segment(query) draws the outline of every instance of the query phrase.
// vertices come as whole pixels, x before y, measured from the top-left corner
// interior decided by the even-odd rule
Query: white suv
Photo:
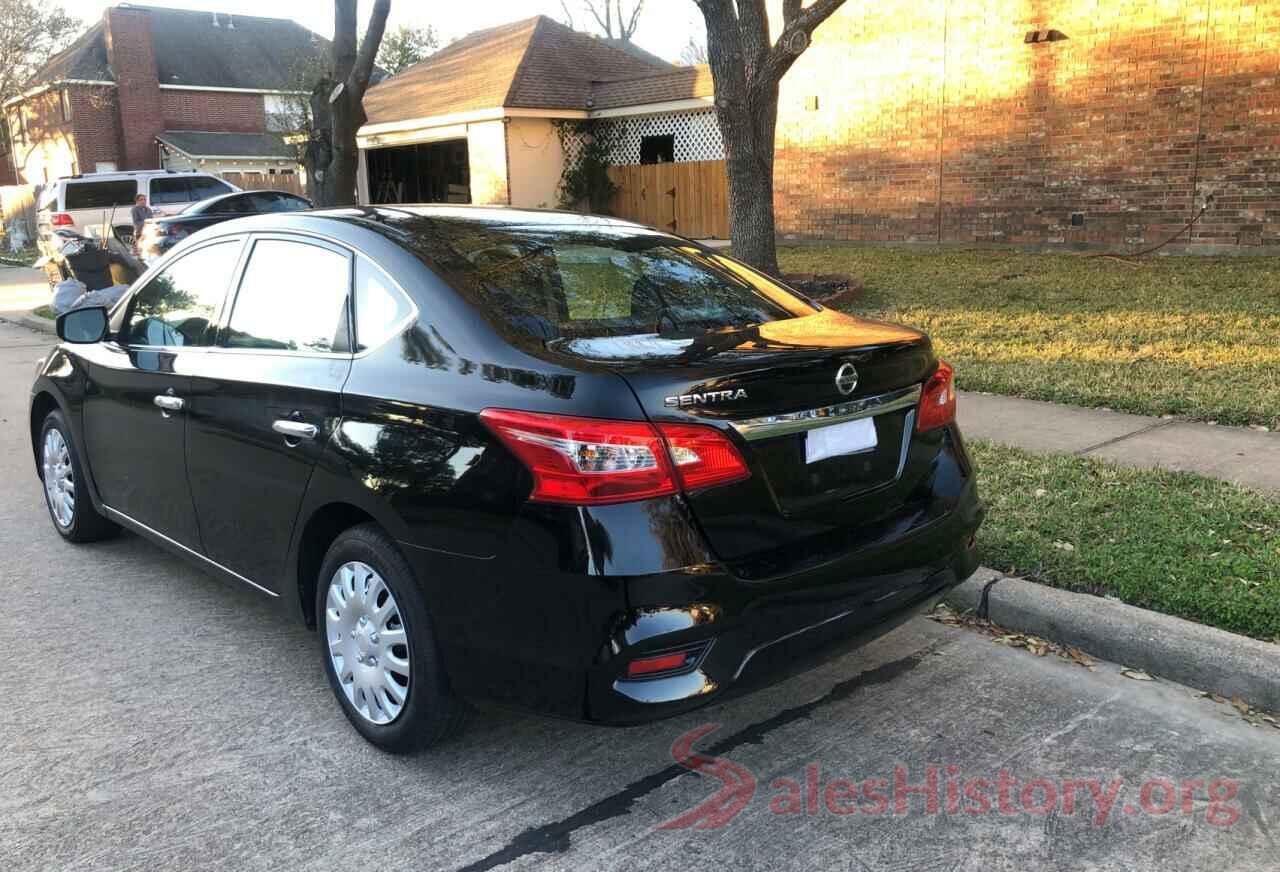
[[[97,173],[67,176],[50,183],[41,194],[38,206],[37,222],[39,242],[43,253],[52,254],[50,241],[55,230],[68,229],[89,236],[88,228],[112,225],[121,240],[132,240],[133,229],[130,211],[138,194],[147,194],[148,203],[158,216],[177,214],[193,202],[240,190],[215,176],[195,171],[147,170],[142,171]]]

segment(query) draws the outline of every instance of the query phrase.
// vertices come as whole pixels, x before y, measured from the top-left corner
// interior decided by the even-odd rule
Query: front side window
[[[131,206],[137,194],[137,183],[131,179],[86,182],[67,182],[64,196],[65,210],[81,209],[106,209]]]
[[[155,178],[150,181],[150,204],[154,206],[189,202],[193,199],[190,194],[188,178]]]
[[[227,347],[281,351],[318,352],[349,352],[348,306],[350,270],[348,257],[331,249],[308,243],[274,239],[262,239],[255,243],[237,293],[225,341]]]
[[[214,322],[234,272],[241,247],[240,241],[232,240],[203,247],[180,258],[152,279],[131,300],[124,333],[127,345],[140,346],[192,347],[211,345],[214,337]]]

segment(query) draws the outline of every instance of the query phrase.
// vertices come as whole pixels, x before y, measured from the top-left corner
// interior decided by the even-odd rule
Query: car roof
[[[179,172],[170,170],[141,170],[137,171],[122,171],[78,174],[60,177],[53,183],[76,183],[106,181],[131,180],[152,177],[217,177],[210,173],[196,170]]]
[[[326,226],[340,225],[363,226],[374,229],[396,219],[416,217],[459,224],[471,223],[499,227],[561,227],[565,228],[631,230],[654,234],[653,228],[616,218],[561,210],[443,204],[416,204],[388,206],[359,206],[288,213],[268,213],[240,218],[218,225],[220,233],[288,228],[321,230]]]
[[[300,195],[286,191],[277,191],[270,189],[250,189],[233,191],[211,197],[192,203],[192,207],[199,206],[205,209],[223,200],[251,194],[277,194],[303,200],[308,199]]]

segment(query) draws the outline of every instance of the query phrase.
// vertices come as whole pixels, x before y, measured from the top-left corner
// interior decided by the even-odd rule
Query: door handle
[[[305,439],[309,440],[315,438],[318,432],[317,427],[312,424],[293,420],[281,419],[273,422],[272,427],[273,431],[286,437],[286,440],[293,439],[298,440]]]
[[[158,395],[153,398],[153,402],[156,407],[160,408],[163,416],[169,417],[169,413],[180,411],[184,408],[184,401],[182,398],[170,395]]]

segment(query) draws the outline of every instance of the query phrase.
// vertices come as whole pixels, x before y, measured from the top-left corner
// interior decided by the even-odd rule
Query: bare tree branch
[[[568,6],[566,0],[560,0],[561,5],[565,18],[564,23],[571,29],[576,29],[575,27],[573,15]]]
[[[604,6],[605,14],[603,19],[592,0],[583,0],[583,4],[603,30],[608,38],[613,38],[612,15],[612,9],[611,0],[604,0]]]
[[[369,23],[351,74],[352,78],[348,79],[349,87],[359,91],[362,96],[368,85],[385,29],[387,19],[390,9],[390,0],[375,0]]]
[[[784,3],[784,28],[758,72],[764,81],[776,84],[804,51],[808,48],[813,31],[843,5],[846,0],[817,0],[806,8],[799,9],[800,0],[788,0]],[[789,21],[785,17],[789,9],[793,16]]]
[[[638,19],[644,7],[644,0],[636,0],[627,26],[622,30],[621,37],[624,41],[630,41],[631,37],[634,33],[638,25]],[[619,23],[621,28],[621,22],[622,12],[619,0]]]

